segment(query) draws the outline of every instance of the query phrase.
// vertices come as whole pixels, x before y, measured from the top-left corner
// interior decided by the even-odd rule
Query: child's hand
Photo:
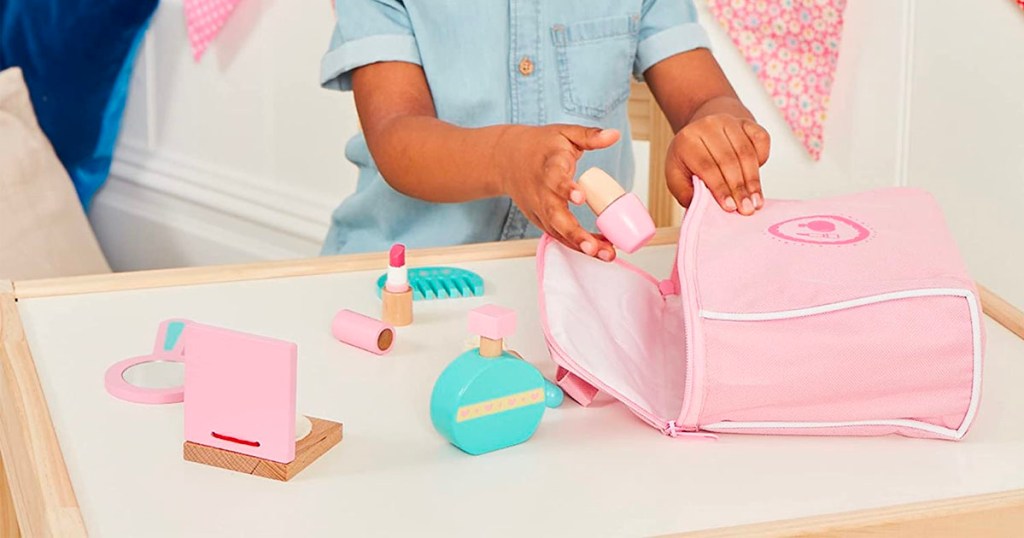
[[[575,125],[509,126],[498,142],[496,156],[503,192],[508,195],[527,218],[539,228],[568,247],[605,261],[612,261],[615,256],[615,248],[607,241],[584,230],[568,208],[569,200],[578,205],[585,202],[584,192],[574,183],[577,162],[584,151],[608,148],[620,139],[618,130],[591,128]]]
[[[751,215],[763,206],[764,201],[758,169],[768,158],[770,150],[770,137],[766,130],[752,120],[727,113],[719,113],[701,117],[682,128],[674,138],[668,151],[666,165],[666,175],[668,188],[683,206],[688,206],[693,196],[692,175],[702,179],[723,209],[730,212],[737,211],[744,215]]]

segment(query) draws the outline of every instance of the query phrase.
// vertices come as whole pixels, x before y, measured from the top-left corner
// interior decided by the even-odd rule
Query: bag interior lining
[[[572,251],[552,241],[545,249],[544,270],[542,285],[549,335],[566,355],[594,378],[656,417],[666,421],[676,419],[682,407],[686,381],[685,340],[681,301],[678,296],[663,297],[656,284],[632,267],[622,263],[606,263]]]

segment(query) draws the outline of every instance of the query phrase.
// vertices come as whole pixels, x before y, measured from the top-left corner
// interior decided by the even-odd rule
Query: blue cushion
[[[83,207],[88,208],[94,194],[107,178],[123,111],[134,58],[149,20],[157,5],[157,0],[0,0],[0,68],[18,66],[22,68],[41,127],[53,144],[57,154],[72,178]]]

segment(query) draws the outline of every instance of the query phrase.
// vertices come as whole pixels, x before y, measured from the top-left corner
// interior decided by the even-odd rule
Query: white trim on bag
[[[809,316],[893,300],[933,296],[957,296],[966,297],[973,294],[969,290],[953,288],[938,288],[934,289],[918,289],[893,292],[793,310],[751,313],[732,313],[701,310],[699,315],[706,319],[732,321],[764,321],[786,319]]]
[[[871,426],[888,426],[912,428],[956,439],[963,438],[976,415],[980,397],[982,356],[981,341],[981,323],[976,295],[970,290],[954,288],[934,288],[899,291],[801,309],[759,313],[726,313],[701,310],[700,317],[711,320],[738,321],[761,321],[797,318],[899,299],[939,296],[956,296],[965,298],[968,304],[972,327],[973,373],[971,399],[965,416],[959,428],[955,430],[920,421],[905,419],[850,421],[843,422],[791,422],[781,421],[743,422],[725,421],[699,426],[704,431],[723,431],[745,429],[793,428],[798,429]]]

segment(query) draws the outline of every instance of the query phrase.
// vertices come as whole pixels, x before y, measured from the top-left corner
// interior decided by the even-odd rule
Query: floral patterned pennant
[[[846,0],[707,0],[710,10],[730,36],[771,96],[795,134],[815,160],[819,159],[823,146],[823,125],[827,114],[831,90],[839,52]]]

